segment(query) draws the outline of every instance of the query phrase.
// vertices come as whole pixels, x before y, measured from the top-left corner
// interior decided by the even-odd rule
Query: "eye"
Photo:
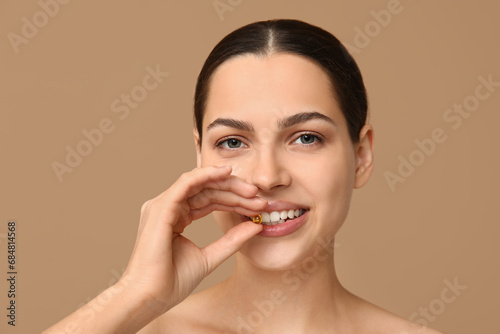
[[[299,144],[308,145],[317,144],[323,142],[323,139],[318,136],[311,133],[305,133],[301,135],[293,142]]]
[[[227,149],[237,149],[242,147],[245,145],[241,140],[234,138],[226,138],[228,139],[223,139],[217,142],[215,146],[218,148]]]

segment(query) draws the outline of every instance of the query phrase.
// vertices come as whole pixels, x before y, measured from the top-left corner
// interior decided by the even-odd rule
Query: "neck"
[[[291,269],[279,271],[264,270],[253,265],[239,252],[236,257],[235,267],[232,275],[221,286],[224,290],[224,298],[231,301],[234,312],[233,319],[237,319],[238,333],[283,332],[283,325],[287,324],[290,328],[287,333],[302,332],[309,332],[317,326],[327,326],[331,329],[331,322],[337,323],[339,318],[350,295],[341,285],[337,278],[332,254],[319,260],[313,257],[309,257]]]

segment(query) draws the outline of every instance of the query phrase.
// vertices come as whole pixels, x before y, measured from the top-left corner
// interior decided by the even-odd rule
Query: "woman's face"
[[[198,166],[232,166],[234,175],[259,188],[258,196],[268,201],[271,205],[265,210],[269,215],[269,220],[280,220],[278,224],[266,223],[263,232],[249,240],[241,250],[242,254],[257,266],[268,269],[286,269],[299,262],[316,250],[319,244],[327,242],[332,239],[346,218],[353,188],[363,185],[371,173],[372,132],[369,126],[364,127],[360,143],[354,145],[350,139],[346,122],[334,95],[328,75],[317,65],[304,57],[288,54],[275,54],[263,57],[248,55],[232,58],[221,65],[212,77],[203,123],[203,139],[198,154]],[[224,232],[247,218],[232,212],[214,212],[217,222]],[[290,213],[286,218],[283,212]]]

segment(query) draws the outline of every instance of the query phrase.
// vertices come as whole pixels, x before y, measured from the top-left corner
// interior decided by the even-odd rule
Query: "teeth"
[[[262,219],[262,223],[266,225],[276,225],[284,222],[288,219],[293,219],[298,217],[304,214],[305,210],[301,209],[298,209],[294,210],[274,211],[269,213],[267,212],[263,212],[261,213]]]

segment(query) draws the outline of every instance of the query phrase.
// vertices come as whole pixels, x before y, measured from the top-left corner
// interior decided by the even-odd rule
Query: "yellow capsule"
[[[257,216],[252,217],[253,222],[257,224],[261,224],[262,222],[262,217],[261,215],[257,215]]]

